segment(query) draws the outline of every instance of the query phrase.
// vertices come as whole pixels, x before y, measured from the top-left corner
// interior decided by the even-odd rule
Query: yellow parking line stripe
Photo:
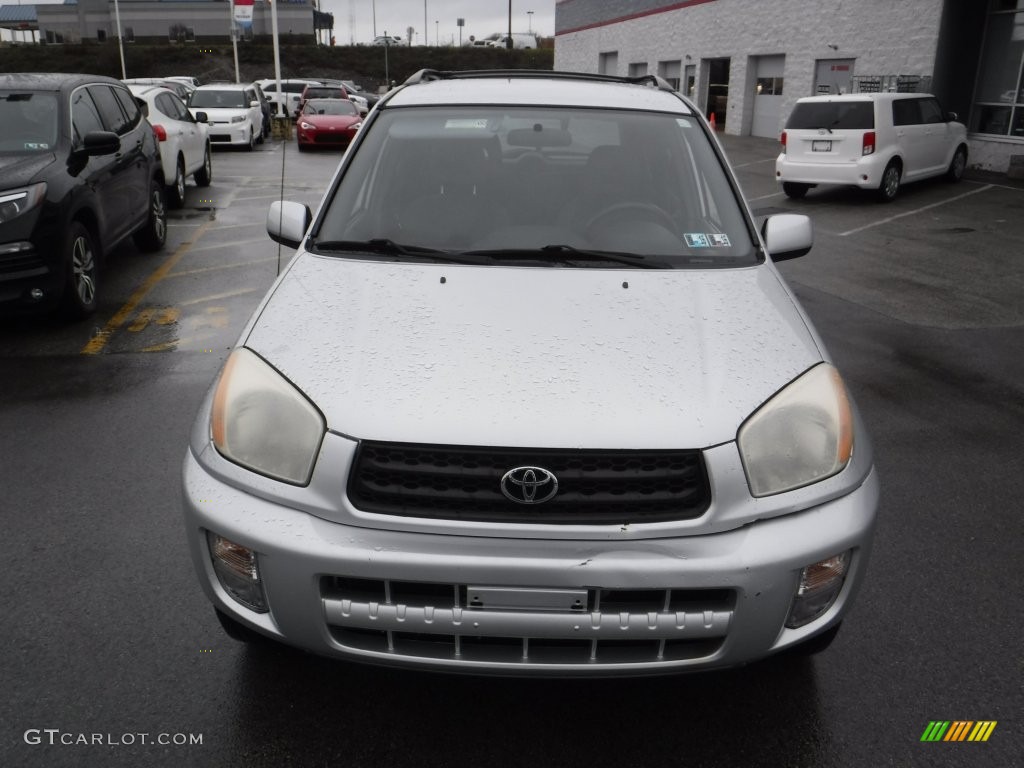
[[[98,354],[103,351],[112,335],[123,326],[144,298],[158,283],[162,281],[173,268],[190,249],[193,244],[200,239],[213,222],[209,221],[198,228],[193,239],[181,244],[170,257],[163,262],[132,294],[128,300],[106,324],[103,329],[84,346],[80,353],[90,355]]]

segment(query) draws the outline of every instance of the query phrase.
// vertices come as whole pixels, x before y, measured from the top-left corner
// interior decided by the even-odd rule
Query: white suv
[[[876,191],[880,200],[887,202],[895,198],[901,183],[945,174],[953,182],[962,177],[967,161],[966,130],[953,113],[945,113],[934,96],[914,93],[869,93],[801,98],[796,104],[781,135],[782,151],[776,162],[776,175],[788,197],[802,198],[810,188],[822,184],[852,185]]]
[[[813,242],[808,216],[781,213],[756,227],[727,161],[701,112],[663,80],[535,71],[457,73],[424,71],[381,98],[350,145],[316,215],[299,202],[274,202],[266,222],[272,238],[298,251],[251,319],[199,412],[184,465],[184,517],[196,575],[232,637],[265,636],[321,654],[376,663],[477,673],[547,675],[634,675],[738,665],[793,646],[818,651],[833,639],[865,573],[879,497],[869,438],[835,366],[773,262],[805,254]]]
[[[212,145],[225,144],[245,147],[251,151],[257,143],[262,143],[264,135],[263,126],[263,112],[258,95],[252,85],[224,83],[199,86],[189,97],[188,107],[194,118],[201,112],[206,112],[209,129],[209,138]]]

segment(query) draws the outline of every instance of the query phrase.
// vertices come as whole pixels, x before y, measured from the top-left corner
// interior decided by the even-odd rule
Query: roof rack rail
[[[463,70],[459,71],[422,69],[405,80],[404,85],[409,85],[438,80],[461,79],[492,77],[551,78],[586,81],[611,82],[652,86],[661,90],[675,92],[671,85],[660,76],[649,74],[636,77],[626,77],[589,73],[548,70],[514,69],[490,70]]]

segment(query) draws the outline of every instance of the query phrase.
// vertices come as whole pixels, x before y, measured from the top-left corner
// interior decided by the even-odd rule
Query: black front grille
[[[350,138],[347,134],[333,133],[317,133],[314,137],[315,143],[336,145],[349,143]]]
[[[24,277],[33,274],[45,274],[47,269],[42,255],[35,251],[20,251],[15,253],[0,255],[0,275]]]
[[[701,451],[695,450],[587,450],[492,448],[364,442],[359,445],[348,485],[348,495],[355,508],[372,513],[436,519],[557,524],[621,524],[691,519],[704,514],[710,503],[710,489]],[[507,471],[524,466],[540,467],[554,474],[558,482],[558,493],[550,500],[537,504],[525,504],[508,499],[501,491],[501,481]]]

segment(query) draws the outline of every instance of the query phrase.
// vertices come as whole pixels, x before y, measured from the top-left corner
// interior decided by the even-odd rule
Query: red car
[[[299,151],[315,146],[347,147],[362,124],[362,119],[355,105],[347,99],[311,99],[304,105],[297,122],[297,137]]]

